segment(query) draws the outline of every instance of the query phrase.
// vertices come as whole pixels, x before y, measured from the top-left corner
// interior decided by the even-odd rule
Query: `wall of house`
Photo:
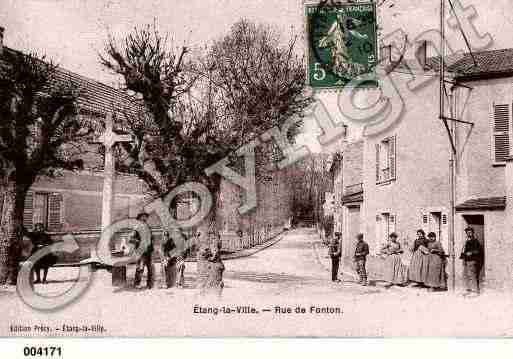
[[[377,238],[376,217],[378,213],[387,212],[395,215],[395,229],[401,240],[410,243],[414,240],[416,230],[421,227],[424,207],[449,208],[449,141],[443,125],[438,119],[438,90],[435,82],[414,92],[403,92],[404,106],[403,115],[394,124],[378,134],[366,137],[363,150],[364,155],[363,168],[364,197],[363,210],[363,230],[372,251],[377,251],[386,238]],[[390,136],[396,136],[396,179],[387,183],[376,184],[376,144]],[[394,81],[401,82],[409,78],[393,75]],[[393,107],[401,104],[392,102]]]
[[[49,229],[55,231],[80,231],[98,229],[101,223],[101,213],[103,178],[100,172],[83,171],[78,173],[64,172],[62,176],[51,178],[44,177],[37,180],[30,190],[33,193],[46,193],[59,196],[60,221],[60,225]],[[114,182],[114,186],[116,194],[114,198],[113,219],[118,220],[128,218],[134,218],[144,205],[144,184],[133,176],[119,175]],[[156,216],[151,216],[150,221],[153,225],[158,223]],[[30,229],[30,221],[26,221],[27,225]]]
[[[492,105],[494,101],[511,105],[513,101],[513,78],[474,81],[467,84],[473,88],[469,97],[465,88],[458,90],[457,105],[462,113],[462,119],[475,124],[467,137],[470,130],[469,126],[463,125],[458,125],[458,147],[463,153],[458,170],[458,203],[470,198],[505,196],[505,174],[504,165],[494,165],[491,142],[492,130],[491,122],[492,112]],[[468,102],[465,111],[463,106],[468,96]]]
[[[363,140],[359,140],[355,142],[348,143],[344,146],[343,157],[343,163],[344,168],[343,175],[343,179],[344,187],[358,184],[363,182]]]
[[[363,182],[363,146],[364,142],[361,139],[354,142],[348,142],[344,145],[343,152],[343,195],[348,194],[355,190],[358,184]],[[350,209],[346,204],[342,209],[343,219],[342,233],[344,240],[343,249],[343,254],[346,261],[351,262],[355,244],[355,235],[361,231],[362,227],[362,211],[353,205]]]
[[[414,241],[416,228],[430,228],[423,220],[423,216],[433,211],[448,215],[450,206],[449,199],[449,140],[442,122],[438,121],[438,90],[436,82],[404,97],[405,112],[401,120],[381,133],[365,137],[363,152],[364,202],[362,208],[363,230],[372,252],[377,252],[385,239],[377,236],[376,214],[386,212],[396,215],[394,227],[404,246],[409,246]],[[456,204],[472,198],[506,196],[504,165],[494,165],[491,150],[491,105],[494,100],[511,104],[513,99],[511,78],[468,83],[474,88],[468,100],[462,119],[475,124],[469,135],[469,126],[457,124],[457,144],[461,157],[458,162],[457,179],[457,197]],[[504,211],[468,212],[468,214],[483,214],[485,221],[486,264],[485,269],[485,286],[497,288],[511,287],[512,280],[511,275],[513,259],[512,243],[506,236],[506,215]],[[396,136],[396,179],[385,184],[376,184],[376,144],[389,136]],[[458,257],[464,242],[464,226],[463,213],[458,213],[455,225],[455,252]],[[461,260],[456,259],[456,286],[463,286]],[[381,261],[375,257],[368,262],[372,271],[379,277]],[[456,99],[460,110],[465,99],[461,90]],[[448,251],[447,232],[441,242]]]

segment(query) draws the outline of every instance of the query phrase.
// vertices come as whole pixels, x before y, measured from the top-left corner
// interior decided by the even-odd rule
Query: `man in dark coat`
[[[464,276],[466,288],[466,293],[463,295],[471,296],[475,296],[479,295],[479,277],[483,262],[483,249],[479,241],[475,236],[473,227],[468,227],[464,229],[467,238],[460,257],[463,261]]]
[[[363,285],[363,286],[367,286],[366,260],[366,258],[369,253],[369,248],[368,244],[364,241],[364,237],[362,233],[356,235],[357,240],[354,257],[357,272],[359,276],[359,283]]]
[[[161,268],[163,281],[162,288],[166,289],[175,286],[176,266],[176,257],[172,252],[176,247],[172,238],[168,231],[164,230],[160,246]]]
[[[152,254],[154,249],[153,242],[153,234],[150,238],[150,243],[136,264],[136,269],[134,281],[135,286],[137,287],[140,285],[144,268],[145,266],[147,269],[147,288],[151,289],[153,285],[153,275],[152,258]],[[129,242],[134,244],[137,249],[141,243],[141,238],[138,232],[134,231],[131,236]],[[147,213],[142,212],[137,215],[136,219],[140,221],[146,225],[149,217]]]
[[[53,244],[53,242],[50,237],[45,231],[43,223],[36,223],[33,233],[28,234],[33,244],[33,249],[32,254],[36,253],[37,251],[46,247]],[[43,278],[42,283],[45,284],[47,283],[47,276],[49,268],[53,266],[57,261],[57,256],[53,254],[48,254],[38,260],[34,265],[33,269],[36,277],[34,283],[41,283],[41,278],[40,273],[43,269]]]
[[[338,278],[338,273],[341,255],[341,234],[340,232],[336,232],[333,239],[330,244],[329,249],[329,254],[331,258],[332,264],[332,281],[337,282],[341,281]]]

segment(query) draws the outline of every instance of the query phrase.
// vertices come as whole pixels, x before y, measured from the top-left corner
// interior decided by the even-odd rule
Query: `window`
[[[36,223],[42,223],[45,229],[49,231],[60,231],[62,224],[62,195],[58,193],[36,192],[29,191],[26,196],[25,201],[24,219],[23,220],[24,226],[31,231]]]
[[[48,221],[48,211],[49,193],[35,193],[33,199],[33,222],[34,224],[38,223],[42,223],[47,229]]]
[[[389,182],[396,179],[396,140],[395,136],[391,136],[386,138],[380,142],[376,144],[376,183],[384,183]]]
[[[421,224],[421,228],[425,231],[426,235],[430,232],[434,232],[436,235],[438,240],[440,240],[444,249],[448,251],[448,221],[447,214],[439,210],[430,211],[422,212]]]
[[[386,212],[376,215],[376,231],[377,243],[385,243],[391,233],[396,231],[396,215]]]
[[[511,112],[511,105],[507,104],[499,104],[495,103],[493,104],[492,128],[492,159],[494,163],[499,164],[504,163],[511,153],[512,133],[512,128],[511,121],[512,117]]]

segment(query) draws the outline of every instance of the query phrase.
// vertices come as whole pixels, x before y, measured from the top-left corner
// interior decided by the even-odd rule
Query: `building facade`
[[[450,222],[452,209],[450,171],[452,145],[444,124],[439,118],[439,98],[436,59],[428,59],[420,66],[404,62],[388,77],[400,91],[401,96],[389,96],[392,106],[403,107],[402,115],[376,132],[363,133],[352,145],[355,151],[351,156],[344,151],[343,172],[361,173],[362,188],[357,192],[342,197],[344,205],[343,220],[344,234],[350,248],[355,245],[351,241],[355,232],[363,232],[371,250],[369,265],[376,275],[380,276],[382,263],[377,255],[391,232],[396,232],[405,251],[403,255],[406,264],[411,253],[409,249],[413,243],[417,229],[436,233],[446,251],[455,257],[457,286],[462,284],[462,268],[458,258],[465,242],[464,227],[473,227],[485,250],[485,263],[481,275],[485,286],[500,288],[513,286],[513,253],[509,237],[513,231],[510,210],[511,195],[507,187],[513,180],[508,173],[511,153],[513,120],[511,108],[513,101],[513,49],[474,53],[478,66],[469,66],[472,57],[468,54],[449,60],[448,73],[452,83],[447,86],[447,107],[444,114],[454,120],[448,121],[448,130],[452,131],[456,153],[454,157],[455,187],[454,248],[450,247]],[[420,77],[426,78],[425,83],[414,90],[407,86],[408,82]],[[350,249],[344,254],[348,260],[352,254]],[[349,165],[350,158],[355,160]]]

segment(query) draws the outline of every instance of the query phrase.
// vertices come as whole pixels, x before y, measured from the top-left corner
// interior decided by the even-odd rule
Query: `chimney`
[[[4,27],[0,26],[0,55],[2,55],[3,51],[4,43],[3,45],[4,35],[4,29],[5,31]]]
[[[425,70],[426,69],[427,61],[427,41],[423,40],[425,41],[420,42],[420,44],[416,50],[415,55],[417,62],[420,66],[421,68]]]

